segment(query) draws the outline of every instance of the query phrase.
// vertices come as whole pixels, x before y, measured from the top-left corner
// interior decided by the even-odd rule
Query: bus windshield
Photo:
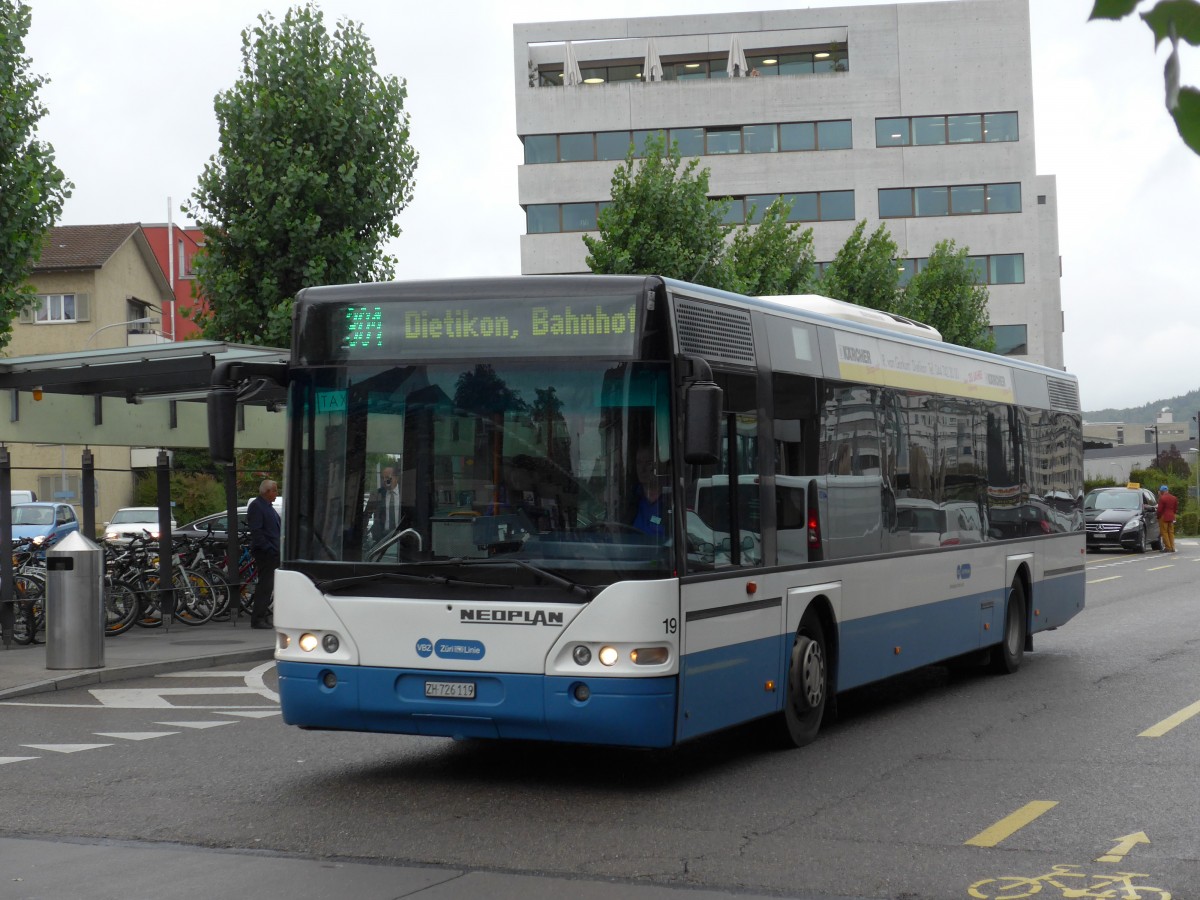
[[[463,559],[479,565],[469,576],[483,581],[528,584],[532,571],[543,570],[578,584],[596,586],[633,578],[660,578],[671,574],[670,373],[666,363],[545,358],[446,362],[419,365],[325,366],[294,370],[288,407],[292,431],[290,524],[284,550],[289,561],[358,563],[354,571],[437,572],[440,562],[461,575]]]

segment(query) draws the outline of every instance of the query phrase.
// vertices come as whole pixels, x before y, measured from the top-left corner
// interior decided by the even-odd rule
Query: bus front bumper
[[[490,738],[558,741],[655,748],[672,746],[674,740],[677,678],[597,678],[360,667],[278,661],[277,666],[283,719],[286,723],[306,728],[444,736],[457,739]],[[473,698],[427,696],[427,683],[473,685]]]

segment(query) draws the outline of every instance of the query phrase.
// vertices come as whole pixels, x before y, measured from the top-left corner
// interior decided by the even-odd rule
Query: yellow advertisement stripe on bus
[[[834,330],[839,377],[844,379],[906,389],[945,393],[965,397],[1012,403],[1014,398],[1012,373],[1010,368],[967,356],[959,356],[934,349],[896,342],[885,342],[873,337]]]

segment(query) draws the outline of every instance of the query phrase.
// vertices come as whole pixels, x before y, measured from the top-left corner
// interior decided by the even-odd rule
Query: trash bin
[[[105,556],[103,550],[93,542],[77,532],[72,532],[46,552],[46,665],[48,669],[98,668],[104,666],[104,592]]]

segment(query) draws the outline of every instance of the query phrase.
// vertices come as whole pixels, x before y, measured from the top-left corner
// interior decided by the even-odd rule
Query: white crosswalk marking
[[[23,744],[19,746],[60,753],[74,753],[94,749],[98,749],[113,746],[109,743],[104,743],[100,744]]]
[[[153,723],[170,727],[176,727],[196,729],[204,729],[216,727],[224,725],[237,724],[235,721],[162,721]]]
[[[142,709],[165,708],[210,708],[206,706],[183,706],[170,702],[169,697],[231,695],[240,695],[261,696],[260,690],[250,687],[206,687],[121,689],[93,689],[89,691],[103,706],[113,708]]]
[[[170,732],[137,732],[115,733],[93,733],[98,736],[137,741],[147,740],[181,733],[176,731]]]
[[[20,756],[22,757],[0,757],[0,765],[30,760],[39,759],[39,757]]]
[[[249,718],[263,718],[280,714],[280,710],[235,710],[227,708],[223,708],[219,711],[224,715],[228,715]]]

